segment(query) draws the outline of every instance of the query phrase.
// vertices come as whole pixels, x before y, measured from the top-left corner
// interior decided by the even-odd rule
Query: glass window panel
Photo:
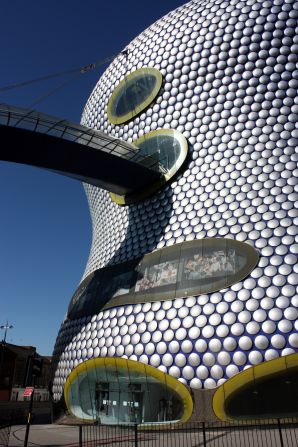
[[[146,139],[137,145],[139,149],[138,156],[138,162],[144,164],[151,168],[158,163],[160,164],[163,169],[162,171],[168,172],[175,164],[180,154],[181,150],[180,144],[174,137],[169,135],[157,134],[155,138]]]
[[[209,293],[226,288],[238,282],[246,277],[258,262],[258,253],[250,245],[230,239],[218,238],[210,238],[178,244],[161,249],[146,255],[142,258],[115,266],[103,268],[93,273],[83,281],[73,296],[67,313],[70,319],[92,314],[99,312],[103,308],[109,308],[130,303],[143,303]]]
[[[112,94],[107,107],[107,113],[110,121],[114,124],[120,124],[128,121],[137,115],[147,107],[156,97],[162,85],[162,75],[157,69],[146,67],[137,70],[125,77],[118,85]]]
[[[91,421],[99,420],[104,424],[165,422],[170,421],[177,421],[182,418],[185,404],[181,393],[184,385],[172,378],[168,378],[171,382],[167,383],[167,375],[148,366],[137,362],[121,359],[107,358],[105,359],[95,359],[85,362],[85,367],[81,365],[71,373],[71,383],[67,386],[68,392],[67,405],[74,416]]]
[[[121,89],[118,94],[119,95],[114,104],[113,111],[116,116],[121,116],[129,112],[132,112],[139,105],[148,98],[154,88],[156,84],[156,80],[155,76],[148,74],[142,74],[133,79],[126,79]]]

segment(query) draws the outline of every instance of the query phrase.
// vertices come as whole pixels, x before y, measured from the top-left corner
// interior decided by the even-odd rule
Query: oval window
[[[188,144],[186,138],[179,132],[173,129],[159,129],[143,135],[133,143],[139,149],[130,160],[143,165],[150,169],[157,171],[161,174],[161,180],[148,188],[126,196],[122,196],[112,193],[109,194],[113,201],[120,205],[127,205],[144,199],[153,194],[165,184],[178,172],[185,160],[188,152]]]
[[[107,112],[108,117],[111,123],[116,124],[121,124],[126,122],[133,118],[140,113],[147,107],[148,107],[158,94],[162,84],[162,75],[157,69],[148,67],[139,69],[126,76],[118,85],[113,92],[108,103]]]
[[[191,395],[185,385],[169,375],[151,366],[135,361],[117,357],[96,358],[85,361],[72,370],[65,384],[64,395],[69,412],[76,417],[88,421],[99,421],[103,424],[140,424],[144,425],[153,423],[186,422],[192,414],[193,406]]]
[[[297,399],[292,397],[297,389],[298,365],[298,353],[294,353],[280,357],[251,366],[225,381],[222,385],[218,387],[213,397],[213,410],[216,416],[222,420],[241,420],[271,419],[297,416]]]
[[[181,243],[155,251],[135,260],[110,267],[106,267],[90,274],[81,284],[74,295],[69,306],[68,315],[70,319],[97,313],[104,308],[110,308],[122,305],[158,301],[163,301],[181,297],[211,293],[228,287],[244,279],[252,270],[258,262],[258,254],[255,249],[248,244],[230,239],[220,238],[210,238]]]
[[[133,144],[139,148],[137,158],[140,163],[153,167],[158,166],[159,171],[163,173],[166,180],[169,180],[179,169],[182,165],[187,155],[188,146],[186,138],[178,131],[171,129],[159,129],[144,135],[135,141]]]

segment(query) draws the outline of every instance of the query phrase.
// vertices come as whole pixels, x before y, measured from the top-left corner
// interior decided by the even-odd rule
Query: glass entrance
[[[185,386],[175,379],[147,365],[125,359],[111,358],[89,360],[78,367],[71,378],[70,384],[66,386],[65,392],[67,405],[72,414],[84,420],[97,421],[102,424],[129,424],[164,423],[171,421],[181,421],[185,416],[185,409],[190,412],[192,405],[191,397]]]
[[[135,423],[139,424],[142,422],[143,414],[143,392],[140,384],[124,384],[124,386],[120,386],[116,383],[97,382],[95,388],[96,418],[100,423],[109,419],[118,423]]]

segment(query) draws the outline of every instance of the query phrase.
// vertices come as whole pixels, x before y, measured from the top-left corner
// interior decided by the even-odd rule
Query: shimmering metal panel
[[[195,0],[182,6],[156,22],[127,46],[127,57],[120,54],[101,77],[85,107],[82,123],[133,143],[142,135],[159,127],[176,129],[188,139],[190,148],[186,169],[173,182],[153,197],[141,203],[124,208],[112,203],[107,193],[97,188],[86,186],[93,223],[93,241],[89,259],[83,279],[95,270],[135,259],[158,248],[168,247],[180,242],[215,237],[223,237],[248,243],[261,254],[258,265],[247,278],[227,288],[211,294],[191,297],[195,302],[180,298],[165,303],[173,305],[165,310],[168,329],[161,328],[156,318],[157,310],[149,303],[116,307],[118,324],[121,329],[127,327],[127,313],[144,316],[143,323],[135,323],[141,339],[137,344],[131,343],[131,334],[112,335],[117,357],[125,356],[124,341],[133,346],[132,354],[141,362],[149,363],[157,347],[151,338],[158,329],[169,350],[161,356],[160,366],[177,378],[183,379],[193,388],[216,386],[259,359],[268,360],[298,351],[297,288],[297,171],[297,96],[298,84],[297,61],[297,2],[283,0],[249,1],[231,0]],[[160,70],[165,81],[164,86],[153,104],[127,124],[114,126],[107,120],[106,107],[113,90],[122,76],[148,64]],[[63,322],[56,343],[57,368],[54,381],[54,396],[59,400],[66,379],[73,367],[72,353],[80,363],[89,355],[81,345],[87,331],[84,327],[94,317],[98,323],[109,322],[111,309],[89,317]],[[92,356],[107,356],[107,336],[98,329],[98,349]],[[184,352],[175,334],[181,326],[188,333],[183,341],[192,342],[192,352]],[[186,328],[177,313],[185,305],[194,320],[192,327]],[[203,353],[211,353],[216,360],[211,368],[203,364]],[[208,346],[215,337],[223,343],[221,351],[213,352]],[[178,353],[185,356],[185,366],[177,366],[173,360]],[[205,313],[204,307],[209,302],[216,306],[213,314]],[[250,321],[241,322],[243,310],[251,313]],[[274,337],[277,333],[282,335],[286,343],[284,348]],[[243,303],[244,309],[231,310],[234,301]],[[206,327],[215,329],[213,337],[207,338]],[[222,320],[217,326],[213,317],[220,314]],[[226,312],[237,317],[223,321]],[[193,369],[194,376],[190,379],[191,374],[186,365]],[[81,340],[74,340],[78,333]]]

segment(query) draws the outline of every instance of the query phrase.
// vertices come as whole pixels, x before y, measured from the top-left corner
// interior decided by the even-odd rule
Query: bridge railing
[[[66,120],[61,119],[33,110],[29,110],[16,107],[5,104],[0,104],[0,126],[6,126],[19,128],[52,136],[57,138],[61,138],[70,141],[115,155],[145,166],[154,171],[164,174],[167,172],[159,159],[158,161],[155,157],[140,154],[138,148],[132,144],[110,136],[100,131],[91,129],[79,124],[72,123]]]

